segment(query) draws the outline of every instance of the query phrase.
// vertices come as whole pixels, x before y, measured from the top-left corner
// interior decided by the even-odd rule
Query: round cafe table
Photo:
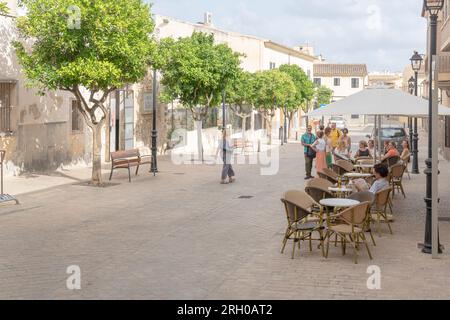
[[[336,193],[338,197],[341,197],[346,195],[347,194],[352,192],[353,190],[352,188],[346,187],[330,187],[327,189],[331,192]]]
[[[369,171],[374,168],[374,164],[357,164],[359,165],[355,165],[353,166],[357,169],[361,169],[359,170],[363,173],[369,173],[366,171]]]
[[[350,172],[352,173],[348,173],[344,174],[344,177],[351,179],[356,179],[361,178],[365,179],[366,178],[372,177],[373,175],[369,173],[364,173]]]
[[[360,204],[360,202],[356,200],[349,199],[335,198],[326,198],[319,201],[320,205],[327,207],[342,208],[346,208],[354,206]]]

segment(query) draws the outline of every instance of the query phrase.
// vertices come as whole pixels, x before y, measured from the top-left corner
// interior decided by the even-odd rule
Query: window
[[[0,132],[11,132],[11,118],[10,120],[11,112],[11,100],[12,88],[13,84],[9,83],[0,83]]]
[[[307,75],[308,79],[311,79],[311,70],[307,70]]]
[[[314,84],[317,86],[321,86],[321,78],[314,78]]]
[[[270,62],[270,68],[269,66],[270,70],[276,69],[276,63],[274,62]]]
[[[359,88],[359,78],[352,78],[351,81],[351,87],[354,88]]]
[[[334,86],[340,86],[340,78],[334,78]]]
[[[78,100],[72,100],[71,109],[72,130],[73,131],[82,131],[83,127],[82,118],[82,116],[78,108],[80,103]]]

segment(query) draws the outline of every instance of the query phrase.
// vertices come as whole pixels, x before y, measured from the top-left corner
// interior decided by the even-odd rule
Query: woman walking
[[[235,182],[235,174],[231,164],[232,162],[233,149],[230,145],[229,141],[227,138],[227,133],[224,129],[222,139],[219,140],[219,146],[216,154],[220,153],[223,162],[223,166],[221,178],[221,184],[226,184]],[[227,182],[226,179],[228,176],[229,180]]]
[[[317,134],[317,139],[312,146],[312,147],[316,153],[316,171],[318,172],[322,172],[324,168],[328,168],[326,157],[326,146],[327,148],[326,142],[323,137],[324,137],[324,132],[320,130]]]

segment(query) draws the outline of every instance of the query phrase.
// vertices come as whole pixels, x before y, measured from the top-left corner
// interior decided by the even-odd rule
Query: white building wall
[[[297,65],[303,69],[305,73],[309,74],[312,80],[313,74],[313,61],[308,60],[299,58],[299,57],[275,50],[274,49],[265,47],[263,57],[263,62],[264,70],[269,70],[271,63],[275,63],[275,67],[277,68],[284,64]]]
[[[361,91],[367,86],[367,77],[341,77],[337,76],[335,77],[315,77],[321,79],[321,85],[333,90],[333,101],[337,101]],[[359,78],[359,88],[352,88],[351,84],[353,78]],[[334,79],[339,77],[340,81],[340,85],[335,87],[334,83]]]

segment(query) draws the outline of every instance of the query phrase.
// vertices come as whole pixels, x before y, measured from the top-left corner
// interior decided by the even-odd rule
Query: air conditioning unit
[[[212,25],[212,13],[208,12],[206,12],[204,18],[204,24],[210,26]]]

